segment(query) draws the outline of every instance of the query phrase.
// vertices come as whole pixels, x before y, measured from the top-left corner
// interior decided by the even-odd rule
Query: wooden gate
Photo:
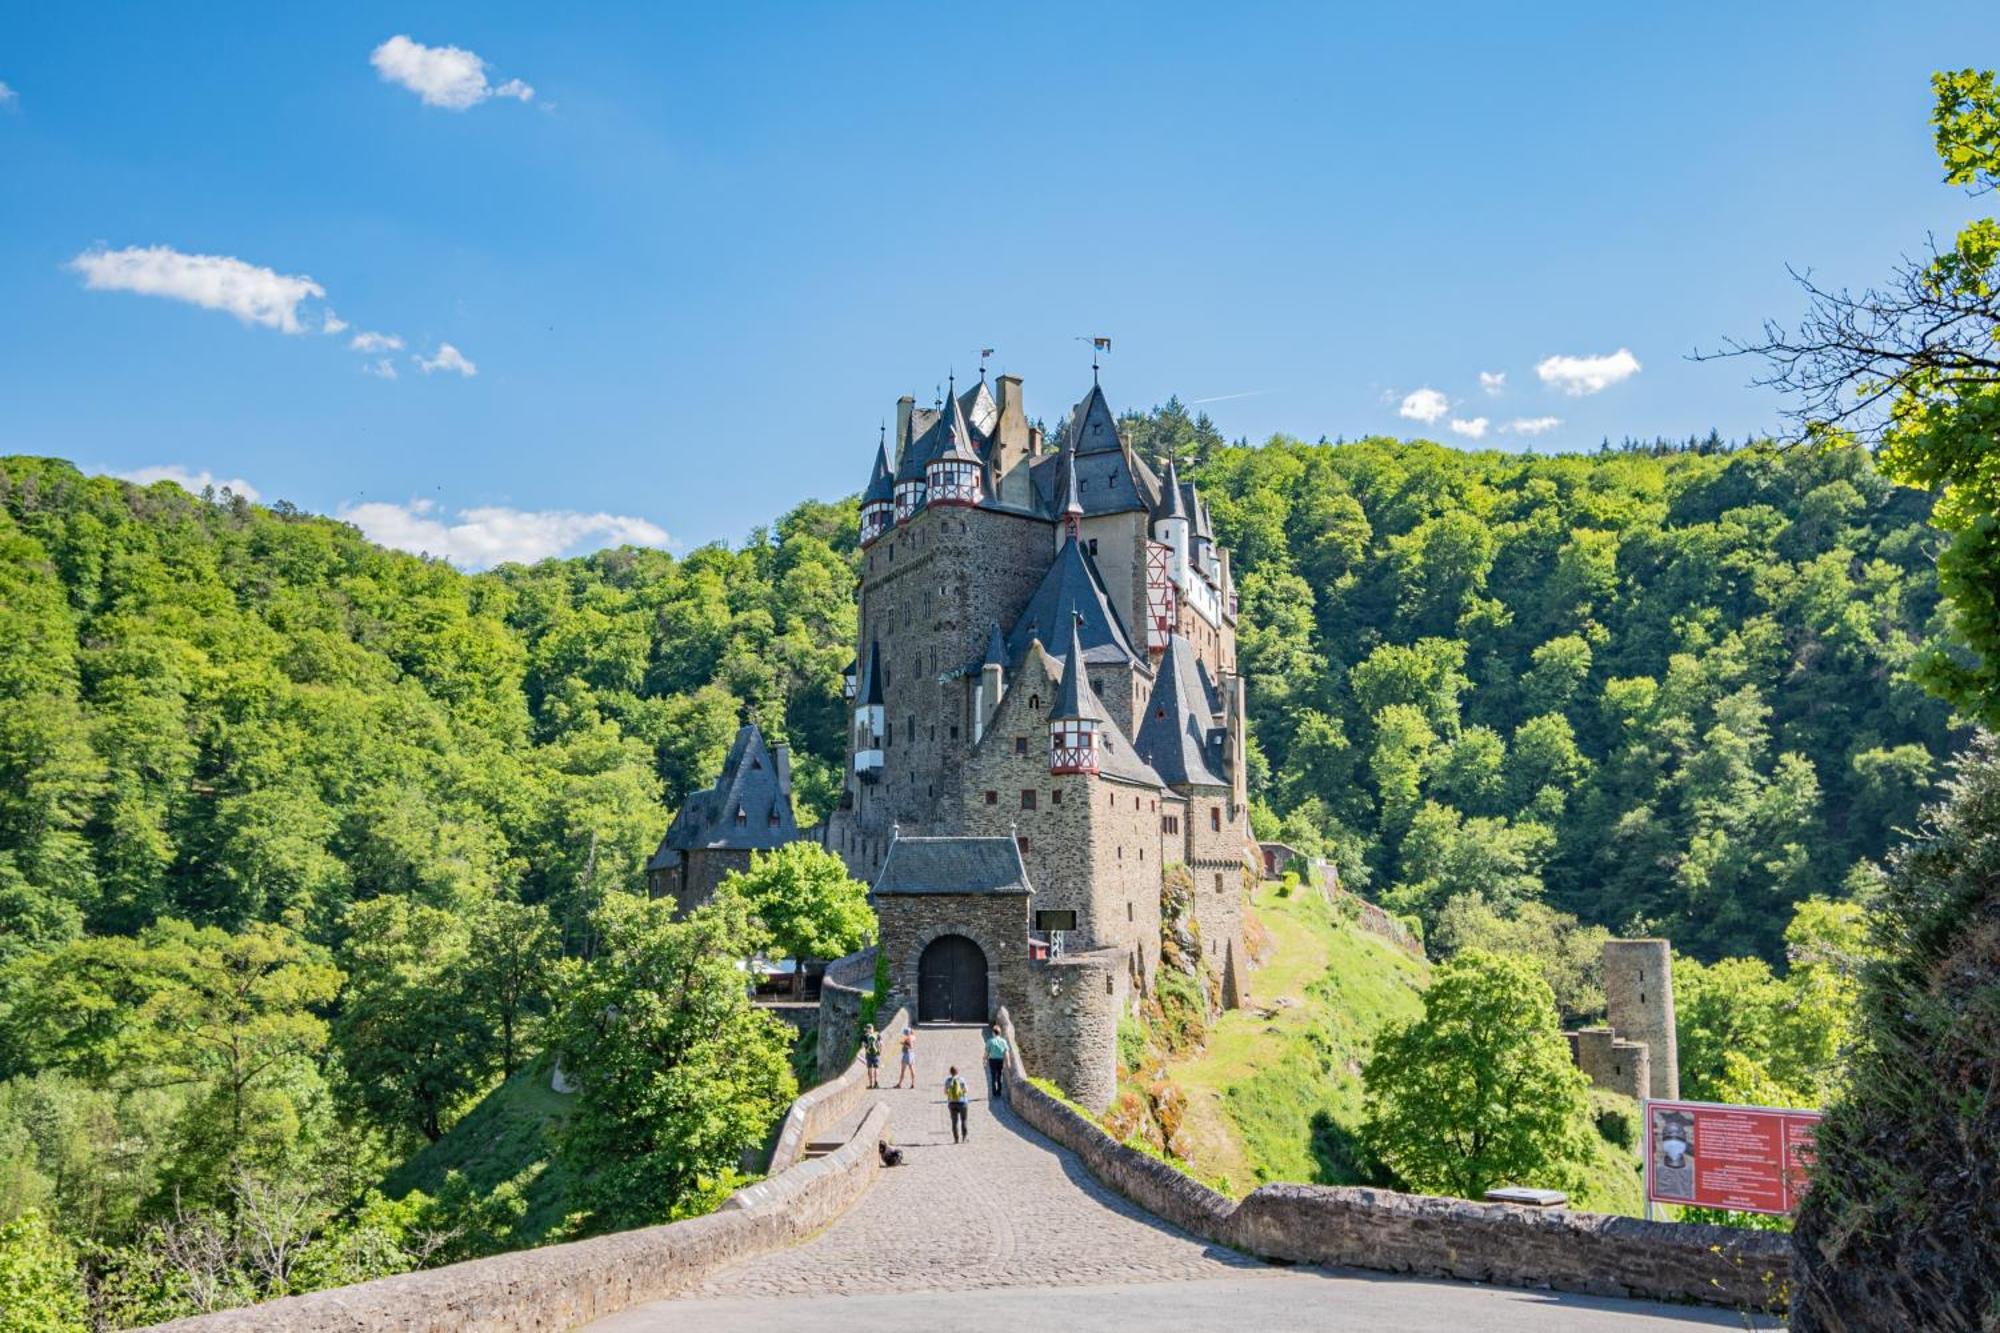
[[[984,1023],[989,1015],[987,989],[987,961],[978,944],[961,935],[945,935],[931,942],[922,953],[919,968],[919,1022]]]

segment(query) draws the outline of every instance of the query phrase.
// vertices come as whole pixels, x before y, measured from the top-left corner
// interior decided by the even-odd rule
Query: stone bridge
[[[1069,1106],[1030,1084],[1016,1060],[1003,1099],[988,1098],[979,1029],[929,1026],[919,1031],[917,1088],[867,1090],[859,1064],[798,1100],[781,1134],[771,1176],[702,1218],[394,1277],[162,1326],[205,1333],[362,1333],[527,1333],[583,1326],[601,1333],[760,1330],[1003,1329],[1017,1333],[1031,1320],[1068,1329],[1186,1328],[1326,1329],[1641,1330],[1672,1326],[1757,1327],[1756,1317],[1696,1305],[1768,1306],[1778,1300],[1790,1250],[1785,1236],[1315,1186],[1266,1185],[1240,1204],[1113,1140]],[[974,1091],[969,1141],[952,1143],[941,1089],[949,1065],[956,1063]],[[903,1148],[904,1165],[880,1169],[875,1146],[883,1138]]]

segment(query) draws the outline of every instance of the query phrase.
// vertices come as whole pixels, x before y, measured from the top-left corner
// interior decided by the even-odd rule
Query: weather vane
[[[1079,336],[1074,340],[1083,341],[1089,341],[1092,345],[1093,352],[1092,359],[1093,382],[1096,383],[1100,366],[1100,354],[1106,354],[1110,352],[1112,347],[1112,339],[1107,336]]]

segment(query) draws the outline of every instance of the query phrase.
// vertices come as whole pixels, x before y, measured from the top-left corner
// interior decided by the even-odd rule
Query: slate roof
[[[1102,722],[1106,720],[1105,711],[1089,685],[1086,672],[1082,669],[1083,655],[1076,626],[1072,624],[1069,644],[1063,659],[1063,675],[1049,717],[1051,721],[1089,720]]]
[[[941,437],[935,458],[976,464],[982,461],[973,446],[972,435],[959,399],[951,398],[947,402],[940,421]]]
[[[649,870],[677,865],[686,852],[704,849],[766,850],[798,839],[798,831],[791,803],[791,781],[788,754],[768,748],[755,724],[746,722],[739,730],[714,787],[688,795],[647,866]],[[735,818],[739,809],[745,817],[740,826]]]
[[[885,701],[880,663],[879,642],[871,641],[868,652],[865,675],[857,695],[863,706],[883,706]]]
[[[878,444],[878,451],[869,482],[862,496],[862,504],[893,501],[893,479],[888,464],[885,444]]]
[[[1152,516],[1156,521],[1175,518],[1188,519],[1186,499],[1177,475],[1177,467],[1174,459],[1170,456],[1165,478],[1160,490],[1160,496],[1153,508]]]
[[[1008,661],[1005,644],[997,622],[992,622],[985,654],[981,666],[991,665],[1005,667]]]
[[[1138,752],[1169,786],[1229,786],[1219,773],[1222,766],[1219,741],[1212,744],[1210,737],[1216,726],[1217,697],[1191,644],[1181,635],[1171,635],[1160,663],[1153,692],[1134,744]]]
[[[1120,445],[1115,418],[1099,385],[1094,383],[1089,393],[1075,408],[1070,419],[1069,438],[1079,454],[1088,455],[1101,452],[1119,452]]]
[[[1005,642],[1008,663],[1018,663],[1032,640],[1061,643],[1066,628],[1076,624],[1087,663],[1132,664],[1140,660],[1091,558],[1077,542],[1067,540],[1017,620]]]
[[[998,408],[983,374],[974,388],[959,396],[959,402],[977,443],[990,440],[998,420]]]
[[[897,837],[892,841],[872,889],[875,895],[958,894],[1025,895],[1032,893],[1016,841],[1009,837]]]

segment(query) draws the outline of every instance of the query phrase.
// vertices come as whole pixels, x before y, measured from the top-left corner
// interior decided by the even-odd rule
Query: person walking
[[[1009,1050],[1009,1045],[997,1023],[991,1026],[985,1044],[985,1050],[989,1072],[990,1095],[997,1098],[1005,1095],[1004,1073]]]
[[[881,1043],[880,1034],[871,1022],[866,1026],[862,1038],[862,1050],[865,1060],[867,1075],[867,1088],[872,1089],[879,1089],[879,1068],[881,1053]]]
[[[968,1107],[968,1089],[956,1066],[951,1066],[945,1084],[945,1091],[953,1140],[955,1144],[964,1142],[969,1136]]]
[[[909,1080],[909,1085],[913,1090],[918,1086],[914,1063],[915,1034],[912,1028],[906,1026],[900,1038],[900,1064],[898,1082],[895,1086],[898,1090],[904,1086],[903,1080],[906,1075]]]

